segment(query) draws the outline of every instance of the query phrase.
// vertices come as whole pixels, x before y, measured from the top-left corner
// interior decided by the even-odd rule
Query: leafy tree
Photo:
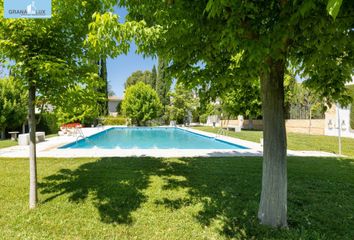
[[[273,1],[212,0],[204,1],[173,0],[163,1],[146,1],[143,5],[138,1],[122,1],[118,3],[128,8],[127,25],[137,25],[135,33],[139,51],[164,58],[170,64],[169,69],[171,76],[183,81],[188,85],[200,86],[208,89],[211,95],[216,95],[227,88],[230,82],[253,78],[260,78],[263,117],[264,123],[264,139],[262,188],[258,216],[262,224],[283,227],[287,226],[287,185],[286,136],[284,112],[284,74],[288,66],[296,66],[299,75],[307,79],[305,84],[316,91],[322,98],[347,104],[349,99],[343,91],[346,82],[350,80],[353,67],[353,30],[352,26],[353,4],[349,1],[344,1],[340,9],[341,0]],[[115,41],[120,35],[111,27],[115,25],[112,17],[108,22],[95,21],[93,35],[107,33],[105,37]],[[103,43],[98,48],[108,49],[107,53],[116,51],[112,44],[107,48]]]
[[[116,107],[116,111],[118,115],[121,115],[122,113],[122,101],[119,101]]]
[[[25,122],[27,114],[27,94],[23,94],[23,88],[20,82],[16,80],[12,77],[0,79],[0,125],[1,139],[5,139],[5,133],[6,129],[16,128],[20,126]]]
[[[211,103],[210,102],[203,106],[205,104],[201,104],[201,106],[199,109],[200,114],[199,119],[200,122],[202,123],[206,123],[209,116],[214,116],[212,115],[220,116],[222,112],[222,108],[220,104],[215,102]]]
[[[96,103],[98,102],[104,102],[105,98],[100,92],[95,91],[96,87],[94,80],[91,84],[85,87],[81,86],[75,86],[62,93],[61,97],[64,99],[69,99],[69,101],[66,101],[66,104],[58,105],[55,107],[54,111],[58,121],[59,125],[75,122],[80,122],[89,125],[93,123],[102,113],[102,106]],[[97,78],[98,83],[101,79]],[[70,101],[70,99],[75,99],[74,101]]]
[[[350,125],[351,129],[354,129],[354,85],[350,85],[346,88],[348,88],[350,96],[352,97],[351,109],[350,118]]]
[[[134,72],[129,76],[124,85],[126,90],[130,86],[134,85],[139,82],[144,82],[142,83],[148,84],[150,85],[151,81],[151,77],[152,73],[149,71],[145,71],[143,72],[139,70],[139,71]],[[154,87],[152,84],[151,87],[155,88]]]
[[[260,88],[258,80],[249,80],[243,84],[237,85],[232,88],[224,93],[223,93],[221,98],[222,102],[222,108],[224,113],[229,117],[237,117],[238,115],[242,115],[247,118],[251,119],[261,116],[261,109]]]
[[[208,86],[212,93],[220,91],[232,81],[242,81],[242,79],[260,78],[264,127],[264,155],[261,199],[258,216],[262,224],[274,226],[287,226],[287,184],[286,137],[284,113],[284,74],[289,64],[296,67],[301,75],[307,78],[306,84],[323,98],[347,104],[349,99],[343,93],[345,83],[349,81],[353,66],[353,30],[352,26],[353,4],[349,1],[344,1],[335,21],[327,12],[327,1],[318,0],[304,1],[243,1],[239,0],[179,1],[149,1],[143,5],[135,1],[121,1],[129,10],[128,19],[136,21],[145,20],[148,27],[158,26],[162,29],[158,36],[161,41],[151,41],[139,42],[146,53],[157,54],[172,63],[170,67],[173,76],[190,84]],[[329,11],[334,18],[338,8],[331,4]],[[197,66],[201,61],[203,66]]]
[[[305,118],[305,119],[312,118],[323,118],[324,113],[326,109],[324,102],[318,96],[315,92],[303,85],[305,84],[295,82],[292,86],[290,91],[288,95],[286,95],[289,106],[289,113],[291,118],[300,118],[298,119]]]
[[[181,84],[177,83],[173,92],[170,93],[171,103],[167,108],[170,120],[174,120],[179,124],[185,123],[184,122],[185,118],[188,117],[197,106],[197,102],[192,91],[186,88]]]
[[[285,74],[284,79],[284,115],[285,119],[290,119],[290,113],[293,102],[294,94],[294,89],[296,85],[296,80],[293,74]]]
[[[14,62],[11,70],[16,74],[16,78],[21,79],[21,84],[28,89],[29,102],[30,150],[30,187],[29,202],[30,208],[35,208],[37,201],[37,185],[36,152],[35,135],[36,127],[35,110],[36,98],[42,98],[57,107],[75,106],[71,102],[75,102],[76,98],[81,98],[86,92],[82,91],[78,91],[74,94],[70,94],[71,98],[63,98],[65,92],[74,90],[79,86],[84,88],[98,84],[97,77],[98,68],[96,64],[92,64],[92,59],[100,59],[101,57],[97,52],[97,47],[90,51],[90,45],[83,45],[88,33],[88,26],[91,21],[95,11],[110,8],[111,3],[109,0],[85,2],[70,0],[52,0],[52,15],[51,19],[1,19],[0,24],[0,60],[8,59]],[[127,48],[123,46],[121,50],[116,50],[116,54],[123,51]],[[0,16],[3,16],[3,8],[0,8]],[[0,0],[0,5],[3,6],[3,0]],[[99,88],[96,85],[94,89]]]
[[[132,123],[138,126],[146,125],[148,120],[152,120],[158,117],[161,111],[162,107],[161,103],[155,90],[149,85],[142,82],[139,82],[127,88],[125,93],[125,97],[122,103],[122,108],[123,114],[131,119]]]

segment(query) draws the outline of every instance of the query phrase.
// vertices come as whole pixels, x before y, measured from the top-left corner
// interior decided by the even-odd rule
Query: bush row
[[[100,118],[101,122],[101,124],[106,125],[126,125],[126,118],[120,116],[114,117],[111,116],[109,117]]]

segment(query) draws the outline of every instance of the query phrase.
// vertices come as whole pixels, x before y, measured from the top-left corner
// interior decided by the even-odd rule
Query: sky
[[[141,71],[150,70],[150,72],[155,64],[157,68],[157,59],[145,58],[141,55],[135,54],[136,48],[135,43],[132,43],[130,51],[127,55],[121,55],[114,59],[107,59],[107,72],[108,80],[113,90],[117,96],[123,96],[124,84],[127,78],[134,72],[138,70],[143,70]],[[115,9],[115,13],[119,15],[120,19],[119,22],[124,22],[127,13],[126,9],[122,8]]]

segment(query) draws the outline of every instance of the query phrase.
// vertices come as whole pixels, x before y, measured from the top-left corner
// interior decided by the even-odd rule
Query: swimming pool
[[[144,127],[136,128],[126,128],[114,127],[73,143],[67,144],[59,149],[90,149],[94,148],[105,149],[249,149],[245,147],[217,139],[198,134],[179,128],[163,128],[159,127],[155,128],[148,128]]]

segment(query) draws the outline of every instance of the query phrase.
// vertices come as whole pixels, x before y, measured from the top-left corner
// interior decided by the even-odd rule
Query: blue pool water
[[[187,131],[182,129],[174,128],[111,128],[82,140],[80,140],[61,147],[63,149],[88,149],[92,148],[111,149],[248,149],[245,147],[233,144]]]

